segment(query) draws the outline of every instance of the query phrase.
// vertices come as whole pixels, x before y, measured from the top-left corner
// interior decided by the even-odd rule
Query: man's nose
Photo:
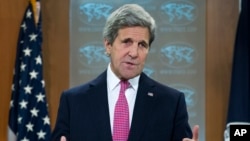
[[[138,45],[134,45],[130,47],[129,52],[129,56],[132,58],[134,58],[138,56]]]

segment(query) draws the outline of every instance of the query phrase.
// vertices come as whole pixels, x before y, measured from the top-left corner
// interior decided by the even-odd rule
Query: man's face
[[[118,31],[118,35],[112,44],[107,41],[104,41],[105,46],[106,50],[107,53],[110,54],[111,62],[111,68],[114,73],[121,79],[130,79],[135,77],[141,73],[144,67],[145,62],[149,51],[149,33],[148,28],[144,27],[134,26],[136,27],[129,27],[123,28]]]

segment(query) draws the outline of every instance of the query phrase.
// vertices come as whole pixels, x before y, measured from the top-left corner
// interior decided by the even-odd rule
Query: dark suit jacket
[[[131,141],[182,141],[182,138],[187,137],[192,138],[192,133],[188,121],[188,117],[185,100],[183,93],[154,81],[142,73],[139,82],[138,92],[136,98],[132,122],[128,140]],[[65,135],[68,141],[112,141],[112,137],[111,130],[109,112],[107,94],[106,71],[89,83],[64,91],[61,96],[59,108],[55,128],[52,135],[52,141],[59,141],[61,136]],[[148,95],[148,93],[153,93],[153,95]]]

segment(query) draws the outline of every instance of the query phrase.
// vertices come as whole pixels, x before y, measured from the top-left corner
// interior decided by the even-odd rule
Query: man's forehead
[[[118,33],[117,37],[123,40],[129,39],[139,41],[143,41],[148,43],[149,41],[149,32],[148,28],[144,27],[125,27],[127,28],[122,28],[118,30]]]

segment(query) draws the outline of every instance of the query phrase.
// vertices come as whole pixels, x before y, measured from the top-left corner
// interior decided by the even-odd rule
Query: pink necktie
[[[120,92],[118,100],[115,107],[114,117],[113,134],[113,141],[127,141],[129,132],[129,110],[128,105],[125,94],[125,90],[127,89],[129,85],[128,81],[121,81],[120,84]]]

